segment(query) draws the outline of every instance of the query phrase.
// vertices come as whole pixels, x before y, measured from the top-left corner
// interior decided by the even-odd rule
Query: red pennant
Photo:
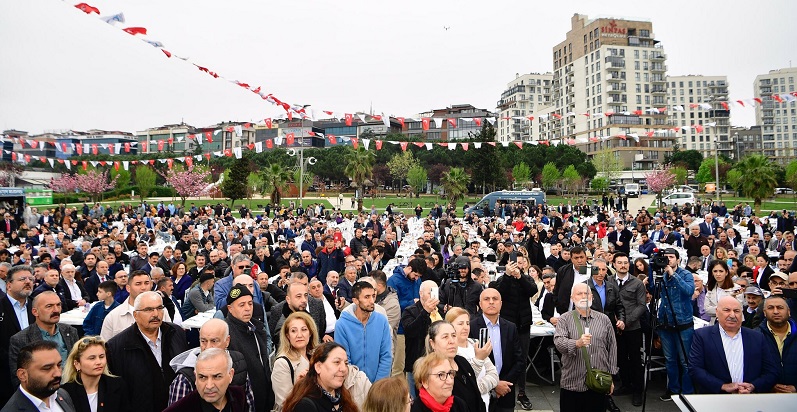
[[[380,140],[377,140],[376,143],[376,150],[380,150],[382,149],[382,145],[384,143]]]
[[[777,94],[773,94],[772,97],[779,103],[783,103],[783,99]]]
[[[82,161],[82,166],[83,170],[87,170],[87,161]]]
[[[425,146],[426,145],[422,142],[414,142],[413,144],[418,147],[421,148]]]
[[[291,121],[293,116],[292,112],[288,111],[287,114],[288,120]]]
[[[556,113],[552,113],[552,116],[557,119],[561,119],[563,117],[560,114]]]
[[[698,107],[699,105],[700,104],[692,103],[694,104],[690,104],[689,107],[693,109]]]
[[[110,144],[108,145],[109,153],[112,155],[114,155],[115,146],[114,144]]]
[[[44,156],[40,156],[39,159],[42,163],[45,163],[47,161],[45,157]]]
[[[739,100],[735,101],[743,107],[745,107],[744,102],[741,100]]]
[[[727,102],[720,102],[723,107],[725,110],[729,110],[729,106]]]
[[[95,155],[99,154],[98,153],[98,145],[96,144],[91,144],[92,153]]]
[[[253,150],[255,145],[254,143],[249,143],[247,146],[249,150]]]
[[[480,118],[474,118],[474,122],[475,122],[477,126],[481,127],[482,123],[482,119]]]
[[[170,146],[173,145],[173,141],[174,141],[173,137],[169,137],[167,141],[168,141],[168,143]]]
[[[594,142],[598,142],[599,140],[599,138],[595,137],[591,137],[590,136],[589,141]]]
[[[404,129],[405,125],[405,118],[403,117],[398,117],[397,119],[400,124],[402,129]]]
[[[353,148],[356,149],[358,148],[358,139],[356,138],[351,138]]]
[[[245,123],[244,123],[243,127],[245,128],[249,128],[251,127],[251,123],[247,123],[249,122]]]
[[[402,150],[402,151],[406,151],[408,142],[400,142],[400,146]]]
[[[463,149],[463,151],[468,151],[469,143],[461,143],[461,145]]]
[[[66,143],[63,143],[62,141],[61,145],[62,149],[62,152],[66,152],[67,151],[67,147]]]
[[[114,167],[117,172],[119,169],[119,162],[114,162]]]
[[[760,104],[763,104],[763,102],[761,98],[754,98],[754,102],[755,101]]]
[[[164,141],[162,140],[158,140],[157,145],[158,151],[162,151],[164,147]]]
[[[496,146],[496,142],[492,141],[493,142],[485,142],[488,144],[494,147]]]
[[[337,144],[336,137],[335,135],[330,134],[328,135],[327,135],[329,139],[331,145],[333,145]]]
[[[453,118],[447,118],[447,121],[450,127],[452,128],[456,128],[457,122],[457,120]]]
[[[351,126],[352,124],[353,119],[353,115],[349,113],[346,113],[345,116],[345,123],[347,126]]]
[[[228,157],[232,157],[232,153],[231,149],[226,149],[224,152],[224,156]]]
[[[205,155],[204,155],[207,160],[209,160],[211,156],[211,154],[209,153],[205,153]]]
[[[655,133],[654,131],[649,131],[644,134],[649,137],[653,137]]]
[[[627,136],[625,134],[621,134],[617,136],[619,138],[623,140],[627,140]]]
[[[124,143],[124,149],[126,153],[129,153],[130,151],[130,144],[131,143],[128,142]]]
[[[604,112],[604,115],[608,117],[609,116],[613,116],[615,113],[612,111],[606,111],[608,112]]]
[[[522,148],[522,142],[520,141],[516,141],[514,142],[515,144],[518,148]]]
[[[165,54],[167,58],[171,58],[172,56],[172,54],[168,51],[164,49],[161,48],[160,50]]]
[[[660,108],[656,109],[660,112],[658,113],[663,113],[668,109],[665,107]]]
[[[105,161],[100,161],[99,164],[103,166],[106,166],[107,164],[107,162]]]
[[[286,136],[287,145],[293,145],[294,143],[294,133],[287,133]]]
[[[146,35],[147,33],[147,29],[143,27],[129,27],[122,30],[126,32],[127,33],[133,35],[141,34]]]
[[[25,155],[24,157],[25,163],[30,163],[31,156],[29,155]]]
[[[173,159],[169,158],[171,159],[167,159],[167,164],[169,169],[172,169],[173,165]]]
[[[382,121],[382,116],[380,115],[372,115],[371,117],[376,120],[378,121]]]
[[[424,131],[429,130],[430,124],[430,118],[422,118],[422,128]]]
[[[78,161],[76,160],[71,160],[71,164],[74,166],[78,164]]]
[[[546,140],[543,140],[538,143],[548,146],[550,146],[550,141]]]
[[[698,124],[692,126],[698,133],[703,132],[704,128],[702,125]]]
[[[213,143],[213,133],[212,131],[208,131],[204,133],[205,135],[205,137],[208,142],[209,143]]]
[[[448,143],[446,142],[441,142],[437,144],[440,146],[443,147],[448,147]]]
[[[632,112],[634,115],[641,116],[643,112],[640,110],[636,110]]]
[[[148,159],[148,163],[151,165],[154,165],[155,161],[154,159],[150,159],[149,161]]]
[[[266,142],[266,146],[268,149],[272,149],[273,147],[273,140],[271,139],[267,139]]]
[[[14,161],[15,163],[17,159],[17,155],[16,152],[12,152],[11,155],[13,163]]]
[[[312,131],[307,131],[307,133],[311,136],[316,136],[316,133]]]
[[[85,3],[80,3],[74,6],[75,7],[87,14],[91,14],[92,12],[97,14],[100,15],[100,12],[98,8],[89,5]]]
[[[272,126],[272,120],[271,118],[268,118],[264,119],[266,126],[266,127],[270,129]]]
[[[529,116],[527,117],[530,122],[534,120],[536,118],[533,116]],[[589,113],[586,113],[587,117],[589,117]]]
[[[60,164],[64,164],[65,163],[64,159],[57,159],[57,160]]]
[[[185,158],[185,162],[187,166],[189,169],[192,168],[193,164],[193,157],[189,156],[188,156],[186,157]]]

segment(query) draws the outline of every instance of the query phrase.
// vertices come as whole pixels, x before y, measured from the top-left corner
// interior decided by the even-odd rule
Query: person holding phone
[[[422,357],[425,353],[426,334],[432,322],[443,319],[438,310],[439,300],[433,298],[431,292],[433,288],[437,288],[437,284],[432,281],[424,281],[420,286],[419,292],[420,298],[406,308],[402,313],[400,324],[403,330],[405,353],[403,372],[406,372],[411,396],[415,398],[415,383],[412,375],[413,365],[418,358]],[[402,348],[397,348],[397,356],[399,350]]]
[[[457,354],[468,360],[473,368],[476,375],[479,389],[486,406],[490,411],[490,404],[491,392],[497,385],[499,381],[499,376],[497,371],[489,356],[492,351],[492,343],[489,339],[489,331],[485,328],[479,329],[479,340],[469,339],[470,329],[470,314],[465,310],[461,308],[452,308],[446,315],[446,321],[453,325],[456,333],[457,349]]]

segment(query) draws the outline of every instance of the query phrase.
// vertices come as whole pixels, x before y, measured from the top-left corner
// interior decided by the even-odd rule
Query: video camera
[[[665,268],[669,265],[669,258],[664,255],[664,251],[657,248],[654,252],[650,259],[650,265],[655,279],[659,279],[663,278]]]
[[[459,282],[460,276],[459,269],[466,269],[469,267],[466,265],[461,265],[455,262],[449,264],[444,267],[446,276],[445,275],[445,279],[449,279],[453,283]]]

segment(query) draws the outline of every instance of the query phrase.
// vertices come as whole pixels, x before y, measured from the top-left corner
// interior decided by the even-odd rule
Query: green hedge
[[[91,196],[84,193],[71,193],[69,194],[53,193],[53,204],[68,203],[80,203],[87,199],[90,201]],[[122,188],[104,192],[101,198],[105,200],[114,199],[128,199],[131,192],[134,191],[137,199],[139,195],[138,187],[134,185]],[[169,197],[176,196],[173,188],[171,187],[155,186],[149,195],[151,197]]]

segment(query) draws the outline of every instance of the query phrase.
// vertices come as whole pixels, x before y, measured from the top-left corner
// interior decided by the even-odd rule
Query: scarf
[[[427,392],[425,388],[421,387],[419,391],[420,400],[433,412],[449,412],[452,408],[454,399],[453,395],[448,397],[444,403],[440,404]]]
[[[316,383],[317,386],[323,395],[331,402],[333,406],[333,410],[340,410],[340,405],[341,397],[340,393],[336,394],[333,394],[326,391],[320,384]]]

